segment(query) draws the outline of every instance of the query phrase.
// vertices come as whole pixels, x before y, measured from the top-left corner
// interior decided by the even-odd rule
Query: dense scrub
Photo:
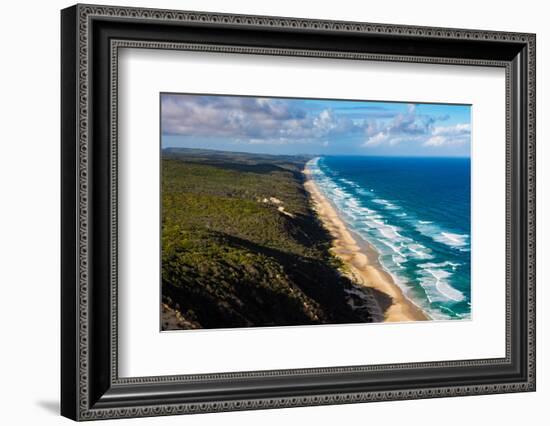
[[[353,285],[338,272],[339,261],[329,253],[330,238],[310,208],[307,195],[304,190],[302,170],[307,158],[299,157],[271,156],[179,149],[163,150],[162,169],[162,282],[163,302],[178,314],[180,328],[186,328],[184,324],[193,324],[189,328],[208,328],[362,322],[370,320],[367,310],[351,310],[345,289]],[[163,328],[173,328],[167,321]]]

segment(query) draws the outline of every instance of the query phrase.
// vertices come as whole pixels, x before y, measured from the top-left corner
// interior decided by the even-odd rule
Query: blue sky
[[[471,122],[470,105],[461,105],[329,100],[180,94],[161,94],[161,123],[162,147],[186,147],[277,154],[345,155],[413,156],[470,156]]]

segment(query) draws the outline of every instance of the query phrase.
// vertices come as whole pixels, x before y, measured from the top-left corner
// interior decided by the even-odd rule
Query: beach
[[[392,304],[384,311],[384,322],[401,322],[429,320],[429,316],[405,296],[400,288],[394,281],[391,275],[383,269],[378,260],[378,253],[368,242],[359,240],[356,236],[353,236],[333,206],[321,192],[311,176],[310,170],[306,167],[303,172],[306,178],[304,185],[312,201],[315,210],[320,220],[333,237],[331,252],[344,262],[346,273],[359,285],[378,290],[391,298]]]

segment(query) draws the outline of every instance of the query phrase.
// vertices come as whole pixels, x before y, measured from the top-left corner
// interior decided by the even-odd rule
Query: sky
[[[414,156],[470,157],[471,123],[470,105],[465,105],[310,99],[251,97],[219,95],[161,94],[161,143],[163,148],[180,147],[274,154]]]

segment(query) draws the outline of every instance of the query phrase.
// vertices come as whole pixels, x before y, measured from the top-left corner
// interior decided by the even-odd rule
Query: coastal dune
[[[373,247],[364,242],[360,245],[350,232],[331,204],[320,191],[311,176],[311,172],[305,167],[304,172],[306,179],[304,186],[308,192],[313,203],[314,208],[324,226],[330,233],[333,238],[333,242],[331,250],[335,255],[343,261],[346,266],[346,272],[354,282],[360,285],[378,290],[391,298],[392,304],[384,311],[384,322],[397,322],[420,321],[430,319],[421,309],[408,299],[405,296],[390,274],[384,270],[378,261],[378,254]]]

